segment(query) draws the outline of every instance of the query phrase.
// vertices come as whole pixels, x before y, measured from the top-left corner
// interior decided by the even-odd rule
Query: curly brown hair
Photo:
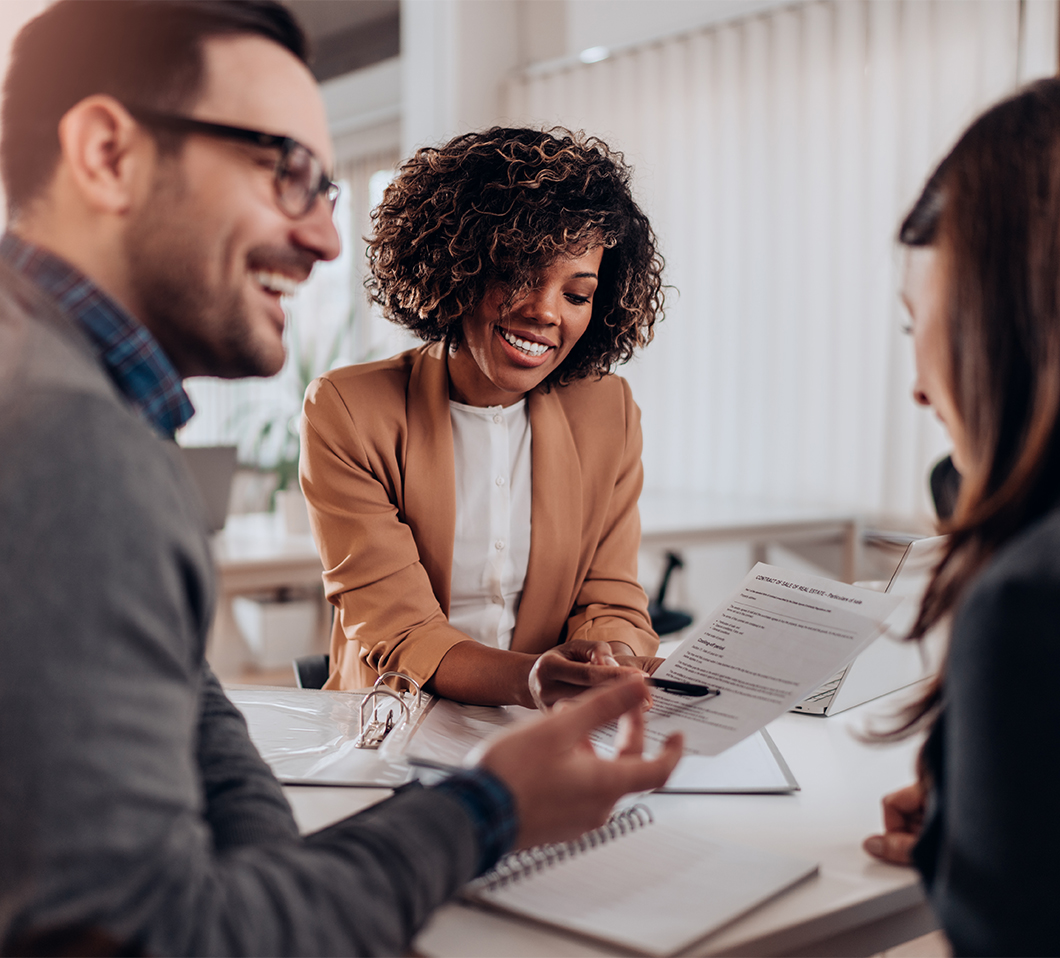
[[[650,223],[633,199],[629,185],[631,173],[622,156],[599,139],[561,129],[496,128],[455,137],[443,147],[421,149],[403,165],[373,214],[374,236],[367,240],[371,274],[364,285],[387,317],[429,342],[460,343],[463,319],[481,302],[489,289],[507,289],[507,306],[534,284],[536,275],[562,255],[579,255],[593,246],[605,247],[589,327],[547,383],[563,384],[592,375],[604,375],[652,339],[654,322],[662,317],[664,297],[661,275],[663,264]]]

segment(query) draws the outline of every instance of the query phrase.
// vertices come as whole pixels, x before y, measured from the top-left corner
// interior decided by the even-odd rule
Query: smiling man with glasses
[[[323,196],[332,211],[339,194],[339,187],[325,174],[321,162],[312,150],[290,137],[158,111],[147,108],[126,105],[126,108],[137,121],[147,126],[179,133],[193,133],[241,142],[269,150],[278,150],[279,154],[274,171],[277,202],[288,215],[295,219],[308,215],[319,196]]]
[[[0,925],[0,954],[342,954],[402,952],[434,907],[511,847],[570,838],[601,822],[621,793],[660,786],[680,756],[677,742],[651,763],[641,759],[637,729],[646,692],[638,680],[609,688],[490,747],[479,764],[431,789],[413,789],[314,835],[300,837],[282,792],[202,656],[215,598],[209,544],[194,488],[171,437],[193,412],[181,381],[189,375],[272,375],[284,362],[282,298],[338,251],[327,118],[305,60],[305,38],[285,7],[262,0],[62,0],[28,25],[16,40],[4,90],[0,160],[11,221],[0,242]],[[590,728],[630,713],[631,747],[613,761],[597,759],[586,742]]]

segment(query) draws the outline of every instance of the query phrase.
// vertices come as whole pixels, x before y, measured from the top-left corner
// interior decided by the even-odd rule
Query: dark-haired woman
[[[920,763],[920,782],[884,799],[885,834],[868,838],[865,849],[885,860],[914,863],[922,873],[933,906],[957,954],[1029,955],[1060,954],[1060,722],[1056,691],[1060,681],[1060,80],[1036,83],[985,113],[969,128],[932,177],[899,233],[907,259],[903,294],[911,316],[917,367],[916,400],[935,409],[950,433],[961,482],[955,513],[945,526],[951,541],[926,594],[913,636],[951,620],[950,646],[944,674],[909,716],[908,728],[931,725]]]
[[[640,416],[626,383],[609,371],[649,340],[662,302],[659,258],[650,226],[630,195],[628,168],[602,142],[563,132],[499,128],[458,137],[442,148],[420,150],[401,170],[374,215],[369,292],[388,317],[418,334],[427,345],[385,361],[336,370],[314,383],[306,396],[301,479],[324,564],[327,594],[338,610],[332,635],[330,688],[362,688],[384,671],[402,671],[442,696],[477,704],[545,705],[635,668],[651,668],[657,645],[636,573],[642,476]]]

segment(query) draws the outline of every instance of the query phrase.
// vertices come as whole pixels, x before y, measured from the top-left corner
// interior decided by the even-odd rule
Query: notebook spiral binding
[[[616,813],[603,825],[569,842],[543,845],[511,853],[503,857],[492,869],[469,884],[467,891],[495,890],[530,877],[534,873],[550,867],[651,824],[654,820],[651,810],[643,804],[637,804]]]

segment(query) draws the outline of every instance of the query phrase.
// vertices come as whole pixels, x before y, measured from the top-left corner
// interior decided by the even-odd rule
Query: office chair
[[[328,679],[330,668],[330,658],[328,654],[311,654],[294,659],[292,663],[297,686],[304,689],[321,689]]]
[[[683,568],[684,564],[680,556],[673,552],[666,552],[667,564],[654,601],[649,601],[649,613],[653,629],[660,637],[677,632],[689,626],[693,620],[692,615],[680,610],[665,607],[665,597],[671,575],[675,569]]]
[[[935,464],[931,471],[930,478],[930,487],[934,504],[938,517],[942,520],[946,520],[952,517],[960,489],[961,477],[953,463],[951,456],[948,455]]]

